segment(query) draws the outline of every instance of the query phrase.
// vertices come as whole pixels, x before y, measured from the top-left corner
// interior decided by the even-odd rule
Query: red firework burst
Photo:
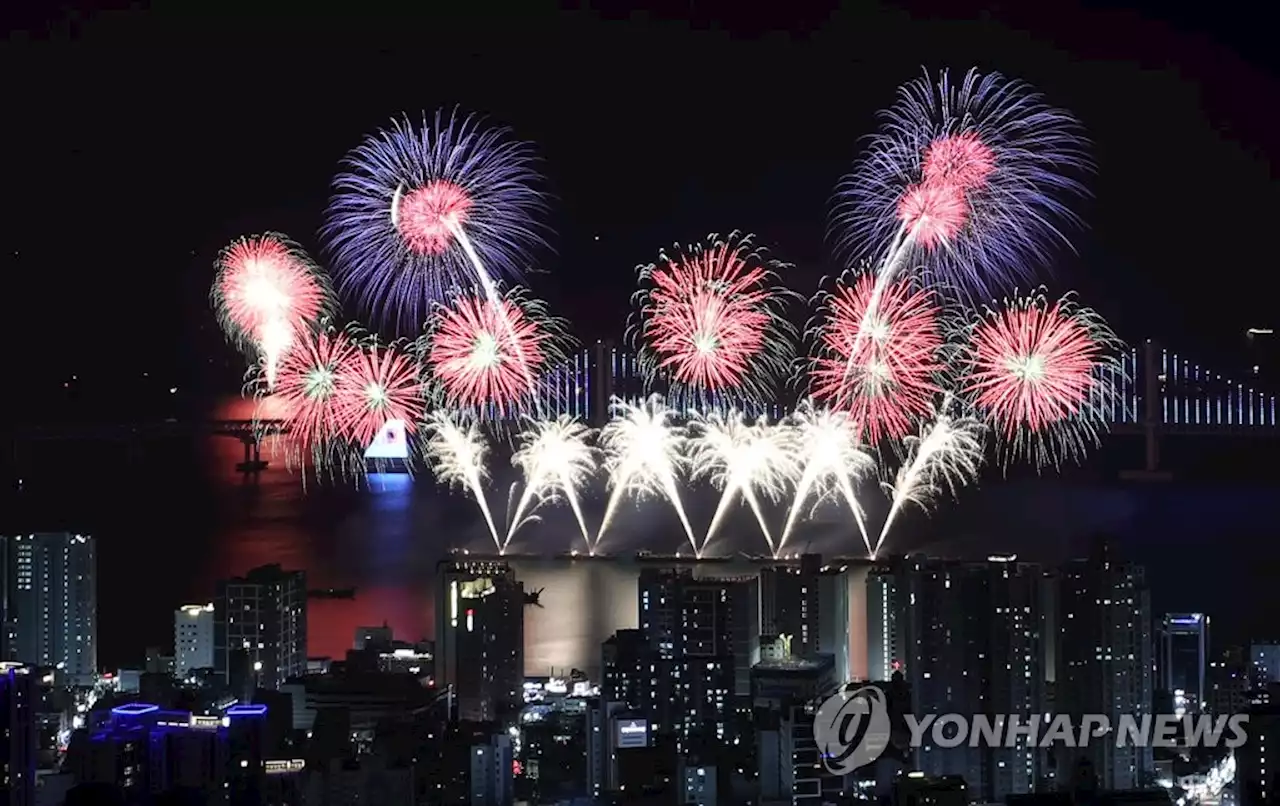
[[[943,344],[938,309],[929,291],[913,289],[907,280],[887,285],[871,317],[867,317],[875,285],[875,276],[869,273],[862,276],[851,286],[842,282],[826,304],[826,322],[821,333],[820,353],[811,368],[811,393],[815,399],[849,413],[861,430],[860,436],[873,445],[884,439],[898,439],[914,431],[916,419],[929,413],[939,389],[934,377],[941,368],[936,356]]]
[[[220,313],[231,326],[254,340],[261,340],[266,328],[284,321],[292,329],[318,318],[324,309],[327,299],[325,291],[306,259],[294,248],[272,235],[240,240],[225,250],[219,259],[218,295],[220,299]]]
[[[492,301],[487,298],[471,297],[460,299],[441,313],[431,341],[428,363],[443,387],[447,401],[452,405],[471,406],[495,405],[501,417],[514,410],[530,394],[530,379],[538,375],[547,359],[543,344],[551,336],[516,303],[508,299]]]
[[[968,205],[963,191],[956,185],[948,183],[926,183],[909,187],[899,204],[898,215],[909,231],[913,233],[917,243],[930,250],[955,237],[963,227],[968,217]]]
[[[765,267],[750,264],[743,252],[719,243],[713,248],[652,271],[653,289],[649,298],[649,315],[643,330],[646,340],[658,357],[658,369],[669,369],[678,383],[711,391],[742,386],[754,359],[762,353],[776,314],[770,309],[771,292]]]
[[[399,201],[395,213],[397,228],[409,249],[417,254],[428,255],[440,255],[447,251],[453,239],[450,223],[456,226],[463,224],[473,203],[467,193],[456,184],[443,180],[435,180],[404,195]]]
[[[951,185],[965,192],[983,187],[996,166],[995,153],[984,144],[976,133],[968,132],[961,134],[941,137],[933,141],[925,151],[923,165],[923,176],[926,184],[940,184]]]
[[[341,434],[339,416],[346,404],[341,398],[341,373],[350,362],[359,357],[358,347],[343,333],[325,334],[295,344],[282,360],[278,370],[274,399],[280,404],[290,433],[289,440],[300,450],[305,448],[316,455]]]
[[[401,420],[408,432],[413,431],[424,410],[422,390],[415,364],[407,355],[392,347],[379,347],[375,344],[366,350],[356,350],[340,366],[338,376],[338,408],[335,421],[341,434],[361,448],[367,447],[389,420]]]
[[[1008,437],[1024,427],[1035,433],[1062,421],[1086,407],[1096,383],[1095,370],[1104,358],[1105,346],[1087,319],[1060,301],[1048,306],[1038,299],[989,316],[973,330],[966,391]]]

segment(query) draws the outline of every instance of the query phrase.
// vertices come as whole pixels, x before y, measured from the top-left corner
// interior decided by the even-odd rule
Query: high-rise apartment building
[[[0,538],[0,561],[4,582],[2,608],[4,623],[3,658],[38,666],[57,667],[72,684],[91,685],[97,676],[96,562],[95,543],[91,537],[73,533],[41,533]]]
[[[986,646],[988,675],[984,703],[987,713],[1016,715],[1028,722],[1047,712],[1044,638],[1047,630],[1042,587],[1045,579],[1042,569],[1037,565],[1017,562],[1015,557],[991,556],[979,572],[984,576],[983,605],[989,617]],[[991,800],[1003,801],[1007,795],[1034,792],[1041,777],[1045,775],[1046,753],[1024,737],[1005,747],[988,749],[985,755],[986,771],[983,793]]]
[[[658,688],[653,695],[653,711],[648,715],[653,733],[673,736],[680,752],[695,738],[720,745],[732,745],[735,738],[740,742],[746,730],[752,654],[758,653],[759,585],[755,578],[729,579],[697,578],[688,570],[646,569],[641,572],[638,589],[640,625],[655,655],[655,669],[669,669],[669,675],[657,674]]]
[[[1172,697],[1175,710],[1197,712],[1206,707],[1207,686],[1206,682],[1209,651],[1209,617],[1200,613],[1165,614],[1160,624],[1157,657],[1158,687]]]
[[[238,690],[244,687],[276,689],[291,678],[305,675],[307,660],[307,595],[305,571],[284,571],[279,565],[268,565],[251,570],[246,576],[219,581],[214,606],[214,669]]]
[[[910,711],[918,718],[951,714],[993,720],[1000,715],[1016,715],[1024,724],[1045,711],[1043,584],[1044,574],[1038,566],[1018,562],[1011,556],[991,556],[985,563],[944,561],[913,556],[870,574],[866,588],[870,658],[874,675],[888,680],[900,672],[910,693]],[[915,766],[927,776],[960,775],[987,801],[1001,801],[1008,795],[1032,791],[1043,770],[1044,753],[1024,735],[1011,745],[942,747],[932,745],[933,735],[927,733],[922,747],[915,749]]]
[[[868,669],[868,680],[886,682],[892,679],[893,673],[901,669],[907,652],[906,619],[909,607],[909,597],[900,565],[892,567],[875,567],[867,574],[865,586],[866,604],[865,608]]]
[[[1107,715],[1115,725],[1122,715],[1130,715],[1140,722],[1144,715],[1152,715],[1155,671],[1149,592],[1143,567],[1122,561],[1111,544],[1102,540],[1095,544],[1088,558],[1071,562],[1059,572],[1057,669],[1055,684],[1056,712],[1072,717],[1077,725],[1088,714]],[[1145,786],[1154,773],[1151,747],[1138,747],[1104,737],[1073,754],[1056,751],[1059,775],[1085,761],[1096,772],[1099,787],[1108,790],[1135,789]]]
[[[1233,751],[1236,763],[1234,786],[1235,803],[1239,806],[1262,806],[1280,801],[1280,717],[1280,705],[1268,704],[1251,705],[1247,710],[1248,720],[1245,743]]]
[[[458,719],[472,721],[515,720],[523,703],[524,647],[524,592],[512,569],[504,562],[482,561],[473,562],[445,560],[438,567],[438,588],[435,670],[437,687],[451,692],[453,705]]]
[[[1249,649],[1249,662],[1252,668],[1252,681],[1260,688],[1265,688],[1268,684],[1280,683],[1280,644],[1272,643],[1260,643],[1254,642]]]
[[[836,677],[842,681],[867,678],[865,588],[866,566],[826,566],[818,554],[804,554],[797,565],[782,565],[763,569],[760,574],[761,625],[760,634],[766,636],[790,635],[792,651],[798,656],[831,655],[834,660]]]
[[[786,635],[791,637],[793,653],[803,657],[818,654],[820,633],[820,576],[822,572],[822,561],[820,555],[806,554],[801,557],[799,566],[780,565],[776,567],[762,569],[760,573],[761,603],[761,634],[772,636]]]
[[[1251,704],[1251,693],[1257,684],[1257,674],[1256,667],[1251,666],[1244,650],[1239,647],[1230,647],[1223,651],[1216,660],[1209,663],[1206,699],[1206,709],[1215,716],[1227,716],[1244,712]]]
[[[0,802],[17,806],[33,806],[36,802],[36,764],[38,747],[37,714],[39,695],[35,670],[23,664],[0,662],[0,715],[4,727],[0,734],[0,756],[3,760],[4,773],[0,783]]]
[[[174,674],[179,678],[184,678],[193,671],[199,669],[213,669],[215,665],[215,608],[212,602],[204,605],[195,604],[185,605],[175,610],[174,617]]]
[[[602,660],[601,701],[607,703],[621,703],[626,709],[643,713],[649,713],[659,690],[658,676],[666,671],[658,668],[658,658],[642,630],[620,630],[602,644]]]

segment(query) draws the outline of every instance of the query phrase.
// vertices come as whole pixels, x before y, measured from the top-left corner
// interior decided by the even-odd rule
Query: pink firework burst
[[[753,403],[770,397],[775,379],[784,373],[791,356],[792,332],[781,312],[791,293],[777,285],[773,262],[752,246],[750,237],[733,234],[722,240],[712,236],[710,244],[660,258],[659,263],[641,268],[642,293],[638,328],[632,331],[640,336],[645,365],[651,376],[664,375],[671,381],[671,392],[678,400],[685,392],[693,396],[677,405],[696,405],[727,394]]]
[[[898,211],[899,218],[923,248],[931,250],[955,237],[965,225],[968,217],[968,205],[963,191],[955,184],[941,182],[937,183],[926,182],[908,188],[901,200]]]
[[[973,131],[960,134],[944,136],[934,140],[925,150],[922,171],[925,183],[951,185],[965,192],[982,188],[996,168],[996,155]]]
[[[819,332],[818,356],[811,361],[810,390],[815,399],[839,410],[847,411],[860,428],[860,436],[873,446],[885,439],[898,439],[914,431],[917,419],[928,414],[939,390],[935,377],[942,368],[937,358],[944,341],[939,319],[940,312],[930,291],[914,289],[907,280],[886,285],[873,313],[868,316],[876,281],[874,274],[865,272],[852,285],[841,280],[834,293],[826,295],[822,305],[825,321]]]
[[[340,433],[362,449],[370,445],[386,423],[393,420],[402,420],[407,432],[413,432],[424,411],[422,389],[416,364],[411,357],[394,346],[380,347],[375,343],[367,348],[354,351],[339,367],[337,390],[339,403],[336,420]]]
[[[360,354],[357,345],[344,333],[321,333],[316,337],[298,342],[281,360],[273,399],[283,408],[282,416],[288,426],[289,440],[300,453],[305,449],[315,457],[323,457],[334,440],[341,436],[339,415],[346,406],[341,396],[341,372]]]
[[[315,268],[300,249],[282,237],[270,234],[238,240],[223,251],[218,260],[218,279],[215,286],[215,297],[220,316],[229,330],[244,340],[260,343],[270,329],[283,322],[292,330],[318,319],[327,307],[329,295]]]
[[[472,203],[471,199],[460,186],[445,180],[435,180],[402,195],[393,209],[393,214],[397,228],[409,249],[419,255],[441,255],[447,251],[454,237],[450,227],[464,224]]]
[[[540,375],[546,361],[545,343],[551,336],[535,317],[527,316],[525,310],[512,299],[491,300],[486,297],[466,297],[458,300],[441,312],[429,346],[427,362],[442,386],[447,402],[452,406],[482,407],[493,405],[501,418],[515,411],[530,394],[531,379]]]
[[[1096,372],[1106,353],[1106,340],[1099,337],[1087,312],[1075,311],[1066,300],[1047,305],[1041,297],[990,314],[973,329],[965,392],[972,396],[975,405],[990,417],[1007,438],[1023,428],[1038,432],[1080,413],[1092,397],[1098,380]]]

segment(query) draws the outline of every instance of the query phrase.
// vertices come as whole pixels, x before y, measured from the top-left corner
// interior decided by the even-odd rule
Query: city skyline
[[[784,7],[571,3],[298,14],[71,4],[13,11],[0,31],[0,67],[16,80],[7,100],[10,214],[0,240],[0,266],[11,280],[9,450],[0,452],[0,706],[6,774],[0,801],[161,803],[176,795],[226,806],[374,802],[462,804],[675,802],[1010,803],[1100,795],[1199,806],[1271,802],[1280,774],[1265,752],[1280,741],[1280,635],[1264,602],[1280,569],[1273,522],[1280,415],[1279,279],[1260,240],[1280,213],[1280,134],[1268,115],[1280,93],[1280,59],[1253,9],[1061,0],[995,8],[975,0],[879,0]],[[1029,738],[1047,724],[1120,726],[1046,745]],[[1125,735],[1127,723],[1185,718],[1172,741]],[[1191,727],[1229,719],[1248,728],[1223,748]]]

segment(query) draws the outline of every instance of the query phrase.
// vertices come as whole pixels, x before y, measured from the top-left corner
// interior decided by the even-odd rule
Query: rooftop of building
[[[795,673],[815,671],[834,666],[833,658],[827,654],[813,657],[804,657],[794,656],[784,659],[778,659],[762,660],[753,666],[751,670],[772,673]]]

